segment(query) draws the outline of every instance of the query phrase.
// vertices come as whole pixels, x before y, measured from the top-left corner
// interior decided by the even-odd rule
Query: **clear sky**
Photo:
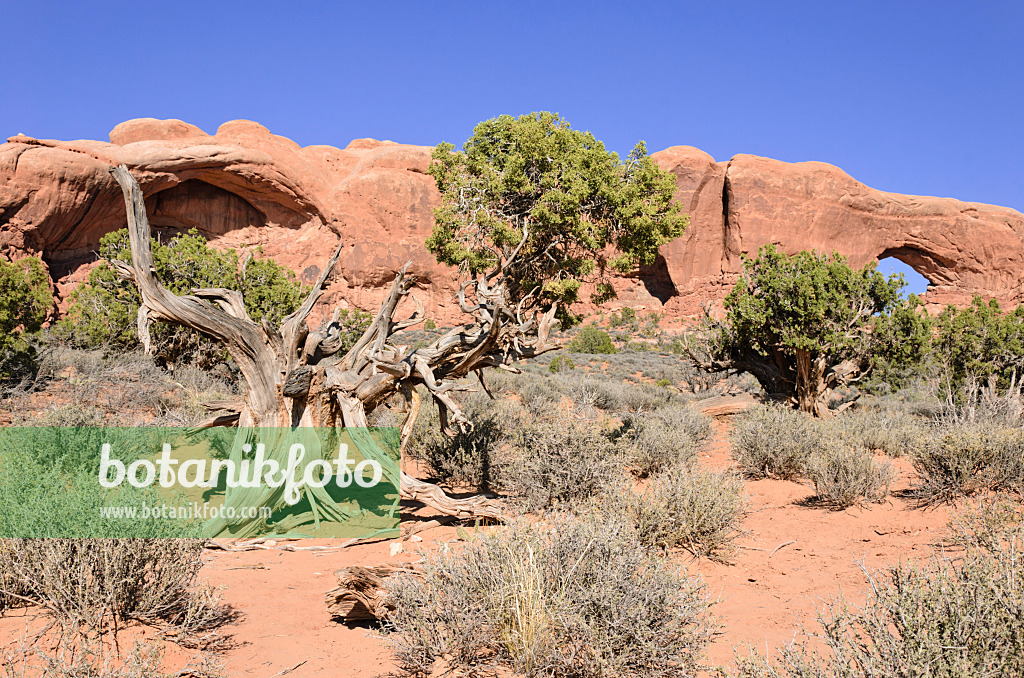
[[[181,118],[213,133],[222,121],[250,118],[302,144],[346,145],[352,138],[371,137],[425,145],[466,140],[476,122],[500,114],[553,110],[623,154],[642,138],[652,152],[676,144],[697,145],[721,161],[742,152],[792,161],[819,160],[835,164],[870,186],[889,191],[954,197],[1024,209],[1024,2],[617,2],[254,2],[36,2],[0,0],[4,27],[4,81],[0,93],[0,135],[103,139],[115,124],[133,117]]]

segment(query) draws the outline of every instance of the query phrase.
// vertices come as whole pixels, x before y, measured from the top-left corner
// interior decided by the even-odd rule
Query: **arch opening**
[[[195,228],[208,239],[224,235],[238,229],[264,226],[267,222],[266,216],[242,196],[198,179],[190,179],[146,197],[146,206],[152,226],[158,231],[181,232]]]
[[[905,261],[900,257],[891,255],[887,256],[883,255],[879,258],[877,270],[888,278],[896,274],[902,274],[906,283],[900,292],[901,297],[905,298],[910,294],[924,295],[933,285],[932,280],[925,276],[909,263]]]

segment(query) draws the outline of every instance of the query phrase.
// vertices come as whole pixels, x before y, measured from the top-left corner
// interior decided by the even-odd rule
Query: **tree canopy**
[[[660,246],[681,235],[688,222],[673,198],[676,184],[671,174],[657,167],[640,141],[623,163],[589,132],[575,130],[556,114],[543,112],[515,117],[505,115],[479,123],[461,151],[444,142],[433,150],[430,171],[441,193],[442,203],[435,211],[435,226],[426,246],[439,260],[474,275],[500,269],[512,302],[526,305],[560,303],[564,311],[578,299],[581,282],[596,282],[595,302],[609,299],[615,295],[605,276],[608,270],[626,271],[654,263]]]
[[[937,354],[943,364],[946,377],[944,386],[953,398],[958,399],[966,395],[965,389],[985,387],[1001,392],[1013,385],[1018,387],[1024,375],[1024,305],[1018,306],[1013,312],[1004,312],[996,300],[986,302],[977,295],[970,306],[960,309],[950,306],[946,308],[938,319],[938,331],[936,339]]]
[[[737,369],[752,372],[768,393],[789,395],[801,410],[828,417],[828,401],[834,387],[858,380],[869,372],[876,358],[880,356],[897,364],[924,354],[930,334],[925,316],[920,312],[916,296],[904,301],[899,296],[904,283],[901,275],[885,278],[871,262],[858,271],[851,268],[840,254],[825,255],[806,251],[788,256],[772,245],[765,245],[755,259],[744,259],[744,274],[725,299],[726,322],[713,325],[706,338],[707,357],[718,369]]]

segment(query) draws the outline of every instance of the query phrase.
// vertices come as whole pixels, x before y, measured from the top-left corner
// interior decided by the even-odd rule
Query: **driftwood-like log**
[[[761,401],[748,393],[734,395],[721,395],[704,399],[691,403],[691,407],[709,416],[724,416],[737,414],[758,406]]]
[[[346,622],[383,620],[395,606],[388,601],[387,588],[388,579],[400,573],[418,574],[415,569],[385,565],[372,567],[351,566],[336,571],[339,585],[325,595],[328,611],[334,619]]]

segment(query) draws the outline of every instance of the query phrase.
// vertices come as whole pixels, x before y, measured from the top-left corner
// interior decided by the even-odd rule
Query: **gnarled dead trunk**
[[[143,298],[137,322],[143,346],[150,348],[149,329],[152,322],[176,323],[198,331],[223,345],[237,364],[247,385],[245,400],[237,405],[237,416],[222,414],[210,422],[245,427],[300,427],[323,426],[367,427],[367,415],[397,393],[406,402],[406,419],[401,430],[401,447],[404,451],[420,408],[416,385],[423,385],[438,405],[444,432],[472,426],[453,396],[462,388],[455,381],[491,366],[516,371],[510,364],[558,348],[550,339],[557,308],[523,319],[521,311],[509,307],[501,269],[461,284],[458,304],[473,320],[448,332],[429,346],[413,350],[391,342],[393,334],[425,320],[421,306],[406,320],[395,320],[397,310],[416,280],[403,266],[367,330],[343,356],[337,312],[332,320],[311,333],[306,322],[339,258],[339,245],[300,307],[276,326],[266,318],[257,321],[248,316],[241,293],[224,289],[195,289],[191,295],[175,295],[156,279],[151,244],[151,235],[142,192],[126,166],[110,169],[125,195],[132,266],[113,262],[121,276],[133,280]],[[404,499],[419,501],[446,515],[470,518],[500,518],[502,505],[486,496],[452,500],[439,488],[401,473],[401,478],[390,478]],[[284,507],[283,488],[228,488],[225,505]],[[226,527],[236,536],[251,536],[258,526],[242,519],[238,523],[217,522],[208,526],[219,532]],[[329,509],[331,502],[313,489],[310,506]],[[267,445],[267,449],[285,456],[285,447]],[[239,439],[231,455],[241,454]]]

